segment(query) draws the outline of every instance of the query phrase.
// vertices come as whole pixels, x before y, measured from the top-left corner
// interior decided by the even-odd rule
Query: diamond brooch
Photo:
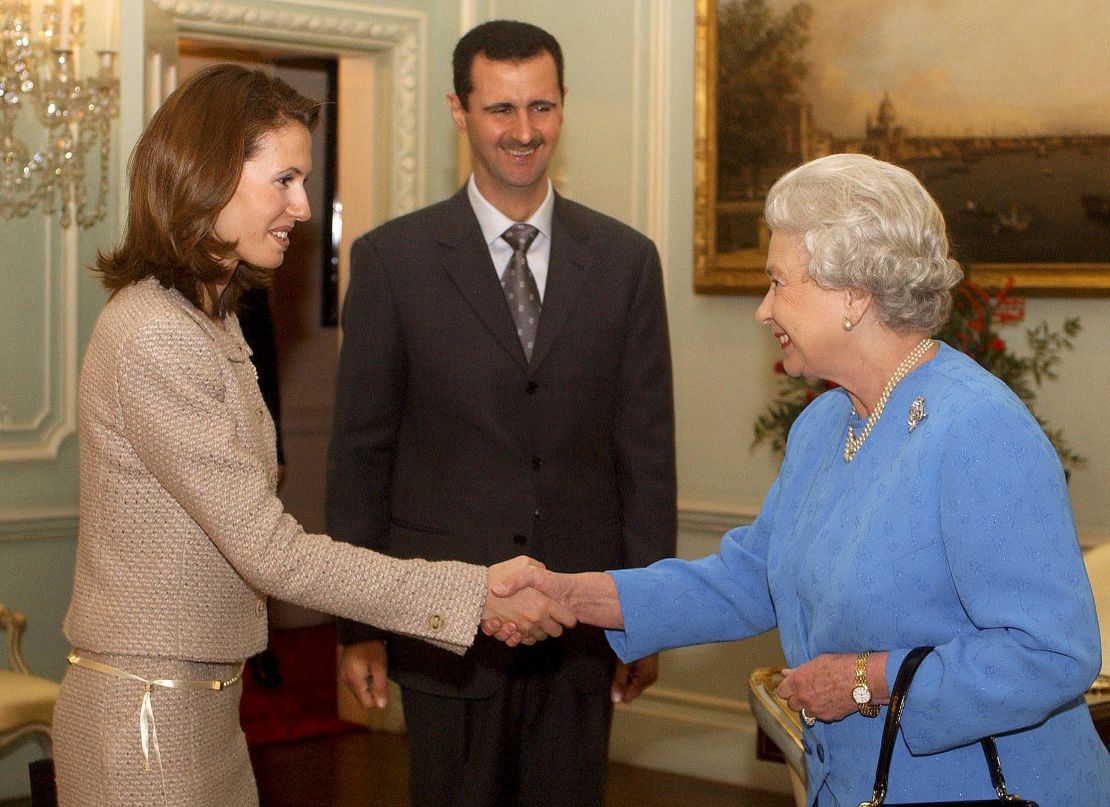
[[[925,408],[925,401],[923,396],[917,396],[912,403],[909,409],[907,420],[908,433],[912,433],[917,426],[927,415]]]

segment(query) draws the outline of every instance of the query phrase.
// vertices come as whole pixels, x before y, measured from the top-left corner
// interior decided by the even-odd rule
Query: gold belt
[[[221,691],[241,682],[245,662],[239,664],[239,670],[232,678],[225,680],[147,679],[114,666],[78,655],[77,650],[71,650],[67,657],[68,662],[72,665],[89,669],[113,677],[135,681],[144,685],[144,691],[140,707],[140,732],[144,771],[149,769],[149,753],[151,744],[159,769],[164,800],[167,800],[164,775],[154,715],[151,700],[151,692],[154,687],[173,689],[208,690]]]

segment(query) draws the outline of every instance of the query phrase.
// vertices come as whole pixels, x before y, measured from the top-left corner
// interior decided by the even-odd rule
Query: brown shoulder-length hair
[[[152,275],[166,288],[174,288],[200,309],[205,289],[226,275],[225,262],[234,257],[235,244],[216,237],[215,220],[236,192],[244,163],[256,155],[265,136],[294,122],[314,130],[319,118],[319,103],[303,96],[279,78],[233,64],[217,64],[196,73],[175,90],[158,109],[133,149],[128,166],[130,196],[126,230],[122,243],[113,251],[98,254],[96,270],[106,288],[112,292]],[[272,272],[240,262],[219,302],[217,314],[233,310],[243,289],[268,284]]]

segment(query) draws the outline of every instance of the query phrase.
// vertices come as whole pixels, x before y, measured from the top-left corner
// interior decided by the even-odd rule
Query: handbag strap
[[[907,692],[914,675],[925,657],[933,651],[934,647],[924,646],[915,648],[908,653],[900,666],[891,692],[884,726],[871,801],[861,803],[858,807],[878,807],[883,804],[886,795],[889,770]],[[1007,794],[1000,763],[993,737],[984,737],[981,742],[992,784],[999,799],[1004,802],[1017,800],[1017,796]]]

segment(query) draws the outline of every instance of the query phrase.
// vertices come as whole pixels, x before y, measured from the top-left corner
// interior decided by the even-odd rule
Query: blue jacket
[[[890,685],[903,658],[915,645],[937,646],[918,671],[907,701],[890,776],[889,802],[994,797],[978,738],[995,734],[1008,789],[1047,807],[1071,803],[1110,806],[1110,757],[1096,733],[1082,695],[1099,671],[1101,656],[1096,615],[1075,532],[1063,473],[1054,450],[1025,406],[1007,387],[964,355],[942,344],[936,357],[913,371],[895,389],[882,416],[851,464],[842,457],[847,424],[862,429],[845,392],[835,389],[821,396],[795,421],[781,472],[754,523],[726,533],[717,554],[695,561],[665,560],[644,569],[614,572],[626,629],[607,634],[617,654],[627,661],[671,647],[744,638],[778,627],[787,664],[793,668],[823,653],[888,650],[886,677]],[[804,729],[809,803],[854,806],[870,797],[883,720],[856,715]],[[926,417],[910,432],[906,415],[916,397],[924,398]]]

